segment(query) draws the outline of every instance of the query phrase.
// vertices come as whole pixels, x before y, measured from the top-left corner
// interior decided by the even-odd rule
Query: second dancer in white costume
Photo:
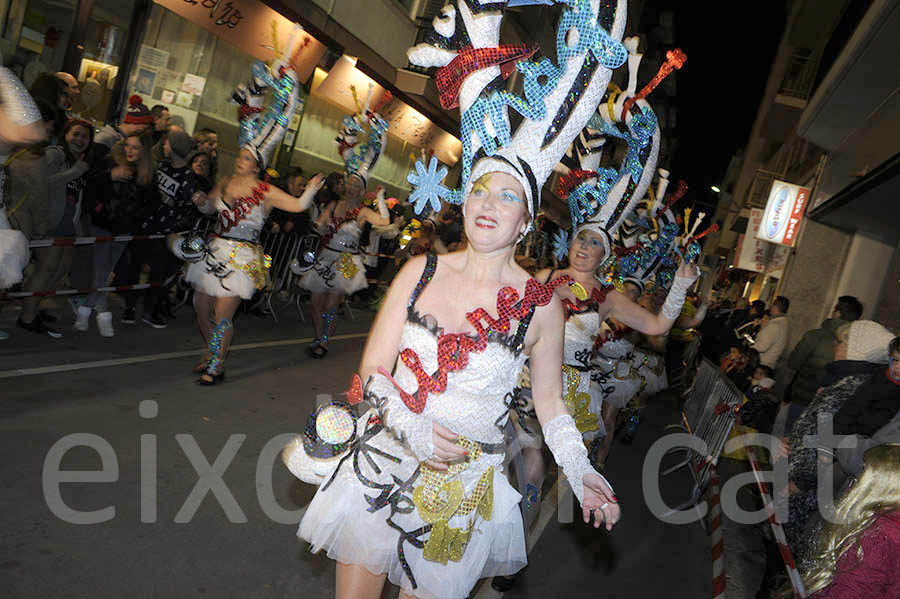
[[[340,155],[345,162],[344,192],[342,197],[324,208],[316,224],[320,233],[319,252],[314,264],[303,266],[296,262],[291,267],[294,273],[301,275],[298,286],[310,291],[314,326],[316,337],[306,350],[311,357],[321,359],[328,353],[329,341],[336,327],[338,308],[347,296],[368,287],[365,268],[360,251],[359,243],[363,225],[367,222],[375,226],[390,225],[390,217],[385,201],[383,188],[379,186],[376,197],[376,211],[361,205],[370,173],[385,147],[388,124],[375,110],[370,110],[368,104],[356,115],[344,118],[344,125],[336,139]],[[359,138],[362,133],[368,133],[367,141],[363,143]]]
[[[253,68],[253,76],[247,84],[239,87],[234,96],[246,109],[241,114],[258,116],[241,121],[241,149],[235,160],[234,174],[220,181],[208,195],[198,192],[194,197],[194,203],[201,212],[218,215],[215,233],[208,240],[179,236],[170,240],[175,254],[191,263],[184,278],[195,287],[194,305],[200,330],[208,349],[202,361],[193,367],[193,372],[201,375],[197,382],[203,385],[213,385],[225,379],[224,362],[234,334],[233,317],[242,300],[252,298],[253,294],[267,286],[269,261],[258,241],[265,220],[273,208],[291,212],[301,212],[307,209],[324,183],[324,177],[318,174],[310,180],[303,194],[297,198],[263,181],[270,153],[282,138],[297,102],[297,77],[289,62],[297,38],[296,31],[285,49],[284,57],[269,66],[257,62]],[[264,112],[261,105],[268,87],[273,89],[274,104]]]

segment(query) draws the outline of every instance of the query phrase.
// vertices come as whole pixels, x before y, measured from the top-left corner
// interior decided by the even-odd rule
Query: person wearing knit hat
[[[139,95],[132,95],[129,99],[129,104],[125,116],[119,125],[107,124],[95,135],[91,160],[99,158],[108,153],[115,144],[124,140],[129,136],[143,134],[152,126],[152,114]]]
[[[885,366],[889,360],[889,351],[894,335],[880,323],[867,320],[858,320],[839,327],[836,333],[838,341],[835,351],[835,361],[826,367],[826,375],[812,402],[802,413],[790,429],[789,479],[792,484],[789,502],[789,518],[785,525],[788,540],[796,554],[805,541],[806,524],[818,506],[817,494],[820,470],[817,447],[804,442],[804,438],[819,435],[819,420],[824,416],[838,416],[847,403],[865,404],[872,400],[897,397],[895,385],[885,375]],[[848,419],[844,417],[834,421],[833,426]]]
[[[846,360],[861,361],[878,364],[887,364],[889,360],[888,347],[895,335],[881,324],[871,320],[858,320],[849,324],[846,343]]]

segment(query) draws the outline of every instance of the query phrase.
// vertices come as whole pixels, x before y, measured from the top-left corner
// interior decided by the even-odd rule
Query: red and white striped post
[[[760,466],[758,458],[753,447],[749,446],[745,449],[757,482],[773,533],[793,588],[797,598],[806,598],[807,594],[801,577],[788,544],[783,527],[776,514],[772,497],[768,491],[767,486],[762,479]]]
[[[713,580],[713,599],[724,599],[726,587],[726,577],[724,557],[724,546],[722,528],[722,512],[720,500],[720,482],[717,472],[713,470],[711,476],[709,489],[710,493],[710,521],[712,552]]]

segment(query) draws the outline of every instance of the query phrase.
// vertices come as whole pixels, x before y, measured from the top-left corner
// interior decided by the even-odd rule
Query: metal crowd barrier
[[[302,295],[294,284],[295,280],[299,277],[290,270],[291,263],[296,258],[306,243],[306,236],[301,236],[295,233],[272,232],[266,231],[261,236],[260,242],[266,254],[270,256],[272,260],[269,272],[269,284],[253,307],[264,306],[267,313],[272,315],[273,319],[278,322],[277,312],[273,304],[282,294],[287,293],[287,302],[295,307],[301,320],[305,323],[305,317],[301,307]]]
[[[710,476],[716,465],[733,427],[744,398],[743,393],[710,362],[703,358],[688,396],[682,417],[685,431],[704,442],[706,451],[701,453],[687,447],[671,450],[684,452],[684,457],[677,464],[662,472],[662,477],[687,467],[693,481],[692,490],[689,498],[668,512],[667,516],[692,507],[698,504],[709,483]]]

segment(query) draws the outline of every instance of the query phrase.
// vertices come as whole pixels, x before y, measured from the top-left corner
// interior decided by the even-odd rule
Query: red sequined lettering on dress
[[[407,407],[416,414],[424,410],[429,392],[437,394],[446,390],[448,373],[464,369],[468,365],[469,352],[483,352],[487,347],[491,333],[509,333],[511,320],[521,321],[528,318],[533,307],[546,305],[552,299],[555,288],[573,281],[570,277],[564,276],[546,284],[542,284],[531,278],[526,284],[524,296],[520,301],[518,293],[513,287],[504,287],[498,292],[497,303],[498,318],[494,320],[485,309],[479,308],[467,314],[466,319],[476,330],[475,335],[464,333],[441,334],[437,340],[437,370],[433,375],[426,372],[416,352],[408,347],[400,353],[400,358],[416,377],[418,388],[415,394],[406,393],[386,371],[379,369],[394,385]]]
[[[346,211],[343,217],[333,218],[329,225],[328,232],[321,238],[319,246],[321,248],[327,247],[330,241],[342,225],[348,222],[356,220],[357,217],[360,211],[360,207]]]
[[[247,217],[257,205],[258,206],[264,201],[269,188],[267,183],[261,181],[253,188],[251,197],[242,197],[235,200],[231,208],[222,210],[219,215],[220,227],[219,235],[227,232]]]

